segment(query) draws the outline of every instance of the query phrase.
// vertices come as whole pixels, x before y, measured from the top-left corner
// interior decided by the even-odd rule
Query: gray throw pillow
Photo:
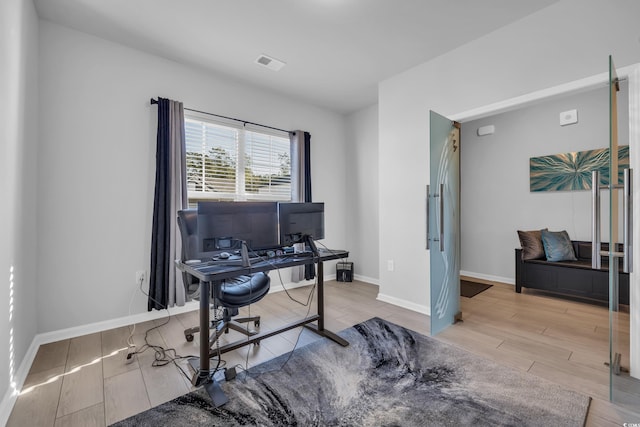
[[[542,240],[547,261],[573,261],[577,260],[571,241],[568,234],[565,230],[557,232],[543,230],[541,233]]]

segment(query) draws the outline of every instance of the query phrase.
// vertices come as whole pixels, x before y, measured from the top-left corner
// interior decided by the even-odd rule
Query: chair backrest
[[[197,209],[186,209],[178,211],[177,221],[179,230],[181,235],[182,247],[181,261],[184,261],[192,259],[198,259],[199,255],[197,233]],[[183,271],[183,279],[187,296],[198,290],[199,280],[193,276]]]
[[[197,220],[198,216],[197,209],[186,209],[178,211],[177,222],[181,234],[182,244],[182,261],[193,259],[198,259],[199,254],[198,250],[197,231]]]
[[[256,273],[249,277],[243,276],[245,278],[239,282],[235,281],[233,286],[229,286],[217,287],[217,292],[214,292],[214,296],[221,305],[233,309],[251,304],[256,302],[266,295],[270,287],[270,279],[268,275],[263,273]],[[197,209],[185,209],[178,211],[177,220],[182,242],[182,253],[181,260],[201,259],[202,254],[198,249],[197,221],[198,217]],[[185,286],[185,290],[188,297],[196,292],[199,287],[199,280],[195,277],[187,273],[183,272],[183,279]],[[233,315],[238,314],[234,311]]]

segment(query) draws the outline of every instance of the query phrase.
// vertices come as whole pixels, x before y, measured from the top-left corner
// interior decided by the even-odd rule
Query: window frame
[[[220,118],[198,112],[184,111],[185,123],[185,144],[186,146],[186,125],[188,121],[198,122],[231,129],[237,132],[235,167],[236,175],[235,186],[236,192],[217,192],[190,190],[187,181],[187,193],[188,205],[193,206],[200,201],[275,201],[292,202],[291,187],[291,172],[292,168],[291,143],[289,134],[286,132],[245,123],[229,119]],[[245,156],[247,144],[247,132],[252,132],[270,137],[286,139],[289,149],[288,153],[289,167],[289,190],[285,199],[281,194],[263,194],[246,192],[246,161]],[[187,154],[190,150],[185,146],[185,164],[187,162]]]

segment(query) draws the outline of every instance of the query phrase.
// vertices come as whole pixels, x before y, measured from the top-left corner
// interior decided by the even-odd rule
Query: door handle
[[[622,187],[619,185],[611,186],[610,191],[613,191],[622,188],[623,192],[623,253],[617,252],[615,247],[610,247],[609,251],[611,255],[623,258],[623,272],[628,273],[632,272],[633,268],[633,264],[632,260],[633,254],[633,199],[632,176],[632,169],[624,169],[624,181]],[[599,178],[601,177],[599,171],[592,171],[592,269],[601,269],[601,255],[610,255],[606,252],[601,252],[600,207],[601,207]]]
[[[430,218],[430,185],[426,185],[426,249],[429,250],[430,248],[430,224],[429,226]]]
[[[439,211],[440,215],[439,226],[440,227],[439,234],[439,249],[442,253],[444,250],[444,184],[442,183],[440,184]]]
[[[438,233],[438,238],[433,239],[439,241],[439,249],[442,253],[444,250],[444,202],[443,198],[444,190],[444,184],[439,184],[439,193],[434,194],[433,197],[438,199],[438,209],[439,215],[438,224],[439,228]],[[426,189],[426,249],[430,249],[430,227],[429,223],[430,217],[430,186],[427,184]]]
[[[623,198],[623,273],[631,273],[633,269],[633,264],[632,260],[633,254],[633,199],[632,176],[632,169],[624,169]]]
[[[600,224],[600,174],[598,170],[594,170],[592,173],[592,240],[591,249],[592,269],[601,269],[601,258],[600,249],[601,245]]]

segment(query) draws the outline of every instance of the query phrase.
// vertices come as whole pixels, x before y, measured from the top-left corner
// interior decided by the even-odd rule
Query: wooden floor
[[[511,285],[496,284],[473,298],[461,298],[464,321],[449,328],[436,338],[503,364],[549,380],[593,397],[587,420],[587,426],[620,426],[624,423],[640,423],[640,414],[608,403],[608,372],[603,363],[608,357],[608,313],[606,308],[539,295],[516,294]],[[131,333],[129,326],[41,346],[8,422],[8,426],[105,426],[189,392],[191,383],[172,362],[160,368],[152,366],[157,353],[151,349],[137,355],[132,363],[126,365],[127,340]],[[326,327],[336,332],[375,316],[383,318],[426,335],[429,331],[429,317],[376,300],[377,286],[355,281],[351,283],[327,282],[325,286]],[[165,319],[136,325],[133,337],[137,349],[142,349],[149,329],[147,341],[155,345],[174,349],[179,356],[198,355],[199,333],[191,344],[184,340],[183,329],[197,325],[197,311]],[[292,350],[296,342],[301,346],[319,338],[310,331],[297,329],[262,341],[260,346],[251,346],[223,355],[227,366],[251,366]],[[253,314],[262,315],[261,329],[266,330],[306,315],[308,308],[290,300],[285,292],[271,293],[251,308]],[[305,303],[310,287],[291,290],[292,296]],[[232,331],[225,339],[235,340],[241,336]],[[181,360],[178,365],[187,372],[187,361]],[[627,393],[633,393],[632,387],[627,387]]]

